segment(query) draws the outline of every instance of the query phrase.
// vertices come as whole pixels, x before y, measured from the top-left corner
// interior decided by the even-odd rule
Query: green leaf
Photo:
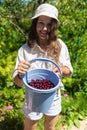
[[[77,119],[74,120],[74,125],[78,128],[80,128],[80,121]]]
[[[83,117],[80,113],[79,116],[79,120],[83,120],[84,119],[84,115]]]

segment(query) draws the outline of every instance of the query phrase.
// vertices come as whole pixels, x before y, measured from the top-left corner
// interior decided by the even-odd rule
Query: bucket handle
[[[56,63],[49,59],[45,58],[37,58],[30,60],[30,63],[33,63],[37,61],[50,62],[54,64],[57,68],[59,70],[59,74],[60,72],[59,78],[62,78],[62,74],[60,68]]]

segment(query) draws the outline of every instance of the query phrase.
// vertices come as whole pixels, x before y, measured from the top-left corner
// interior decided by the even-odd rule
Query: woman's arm
[[[14,78],[13,80],[17,86],[21,87],[22,85],[23,87],[23,82],[19,76],[18,73]]]

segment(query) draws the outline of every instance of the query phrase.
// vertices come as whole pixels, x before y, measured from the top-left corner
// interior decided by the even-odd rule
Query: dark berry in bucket
[[[53,88],[54,86],[54,85],[50,80],[44,79],[35,79],[37,80],[32,79],[28,84],[33,87],[39,89],[44,89],[44,90]]]

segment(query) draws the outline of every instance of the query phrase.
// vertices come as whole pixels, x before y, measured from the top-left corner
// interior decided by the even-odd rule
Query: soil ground
[[[87,130],[87,117],[86,119],[80,122],[80,128],[73,127],[71,130]]]
[[[78,128],[74,126],[73,126],[71,130],[87,130],[87,117],[85,120],[81,121],[80,122],[80,128]],[[66,130],[66,127],[65,127],[61,130]]]

